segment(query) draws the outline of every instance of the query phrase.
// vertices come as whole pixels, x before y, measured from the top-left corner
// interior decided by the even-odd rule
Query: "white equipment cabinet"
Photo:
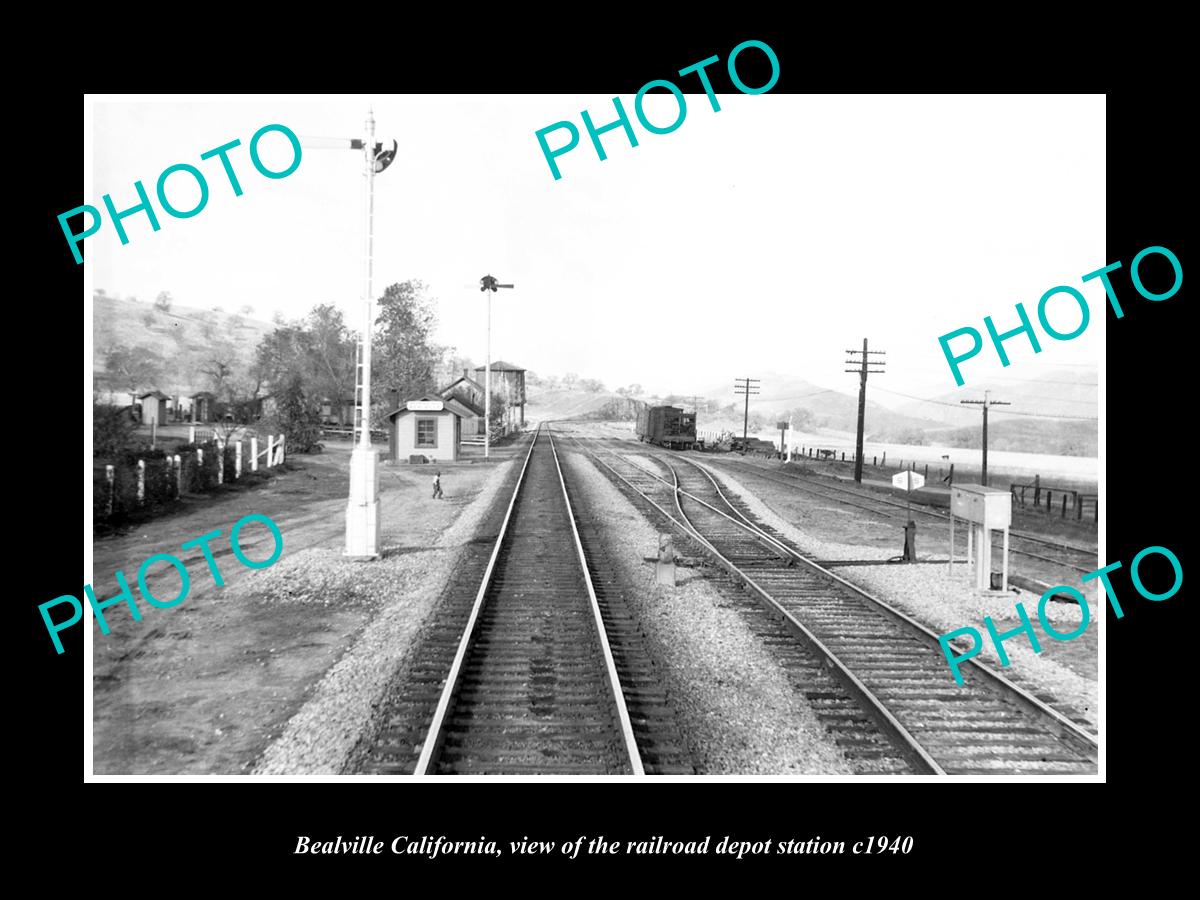
[[[954,541],[955,519],[962,518],[968,522],[967,564],[975,563],[975,587],[980,590],[990,590],[992,531],[1003,530],[1002,591],[1008,592],[1009,531],[1012,515],[1011,492],[973,484],[953,485],[951,490],[949,567],[952,575],[954,562]]]

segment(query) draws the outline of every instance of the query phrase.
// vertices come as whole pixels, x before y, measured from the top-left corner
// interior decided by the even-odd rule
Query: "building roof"
[[[445,396],[448,392],[452,392],[454,388],[463,383],[475,388],[482,392],[484,389],[483,385],[471,378],[462,376],[439,390],[439,394]]]
[[[491,362],[490,370],[497,371],[506,371],[525,372],[525,369],[516,365],[508,363],[502,360]],[[477,366],[475,369],[476,372],[483,372],[487,368],[484,366]]]
[[[215,399],[216,395],[212,392],[206,391],[201,391],[190,395],[190,399]]]
[[[445,399],[447,407],[464,417],[482,417],[485,411],[468,400],[456,396]]]
[[[411,412],[415,413],[424,412],[427,414],[436,414],[442,412],[453,411],[444,406],[448,401],[437,393],[428,393],[419,397],[413,397],[406,400],[395,410],[387,415],[386,418],[391,420],[404,413]],[[408,410],[407,405],[411,402],[435,402],[443,404],[442,409],[424,411]]]
[[[152,390],[152,391],[141,394],[138,399],[140,400],[149,397],[153,397],[157,399],[170,399],[167,395],[157,390]]]

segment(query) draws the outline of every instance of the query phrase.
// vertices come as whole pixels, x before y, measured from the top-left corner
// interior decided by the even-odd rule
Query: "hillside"
[[[157,389],[169,395],[185,395],[210,388],[209,379],[201,370],[217,358],[232,368],[235,375],[243,375],[261,339],[276,328],[274,324],[245,316],[173,304],[169,311],[155,309],[151,303],[97,294],[94,299],[93,342],[93,369],[97,386],[119,394],[131,391]],[[119,347],[126,348],[140,365],[126,367],[126,372],[106,370],[106,361],[113,359],[110,352]]]
[[[989,449],[1024,451],[1036,448],[1036,452],[1065,456],[1098,457],[1098,431],[1096,423],[1064,420],[1008,420],[992,419],[989,423]],[[927,436],[931,442],[948,446],[977,449],[981,447],[982,437],[981,422],[971,426],[929,431]]]
[[[1095,369],[1053,373],[1027,382],[981,383],[968,391],[951,392],[890,410],[871,401],[869,384],[866,417],[867,440],[912,444],[940,443],[967,448],[979,448],[981,441],[980,407],[960,405],[961,399],[982,399],[984,389],[992,390],[992,398],[1010,401],[1013,406],[995,408],[989,422],[989,444],[990,448],[1075,456],[1098,456],[1096,373]],[[751,427],[756,413],[764,427],[770,428],[770,420],[789,411],[807,410],[813,418],[802,427],[845,432],[857,430],[857,381],[849,375],[853,389],[845,391],[826,388],[780,373],[763,373],[760,394],[750,399]],[[709,397],[719,397],[722,411],[706,416],[700,427],[741,431],[741,406],[732,411],[727,404],[735,400],[731,385],[712,389]]]
[[[587,419],[596,420],[635,420],[637,401],[607,391],[595,392],[574,391],[557,389],[551,390],[539,390],[531,386],[527,391],[526,421],[549,420]]]
[[[900,407],[902,413],[934,419],[944,424],[960,426],[977,424],[981,418],[978,406],[964,406],[959,401],[967,399],[981,400],[985,390],[991,391],[991,399],[1010,402],[1013,406],[996,409],[1017,413],[1035,413],[1039,416],[1094,417],[1098,415],[1097,369],[1058,371],[1025,381],[985,381],[932,397],[929,402],[916,402]]]
[[[768,372],[762,376],[760,394],[751,397],[750,412],[753,417],[756,413],[765,421],[798,409],[807,410],[813,417],[808,427],[825,428],[840,431],[855,431],[857,427],[858,403],[857,380],[848,375],[851,388],[846,391],[822,387],[796,377]],[[866,411],[866,431],[869,438],[886,440],[895,435],[937,427],[939,423],[924,415],[897,412],[872,402],[869,387]],[[737,431],[741,424],[741,400],[733,394],[732,381],[729,387],[713,388],[707,396],[724,406],[732,402],[737,406]],[[725,427],[728,415],[713,415],[714,427]]]

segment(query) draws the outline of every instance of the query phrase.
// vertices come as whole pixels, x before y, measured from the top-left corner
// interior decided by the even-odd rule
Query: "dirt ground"
[[[184,560],[191,577],[191,593],[179,607],[152,608],[134,592],[144,620],[133,621],[125,604],[106,610],[111,632],[107,637],[93,624],[93,758],[95,774],[246,773],[384,604],[402,603],[414,584],[397,582],[393,591],[378,589],[390,561],[429,550],[502,467],[494,463],[449,467],[442,470],[445,501],[431,500],[431,467],[381,466],[381,542],[384,558],[378,564],[342,561],[350,445],[335,442],[322,454],[290,459],[294,469],[255,489],[189,502],[182,511],[94,543],[94,588],[99,599],[114,596],[118,589],[113,572],[118,569],[134,580],[140,563],[153,553],[171,553]],[[284,545],[280,560],[266,570],[252,570],[236,562],[227,539],[231,526],[250,512],[269,516],[280,528]],[[199,550],[181,551],[179,545],[214,529],[223,533],[211,546],[226,586],[215,587]],[[243,531],[241,543],[250,559],[264,559],[271,553],[272,539],[266,529],[251,525]],[[163,563],[147,579],[155,595],[168,599],[178,594],[179,576]],[[500,464],[513,454],[513,447],[493,454]]]

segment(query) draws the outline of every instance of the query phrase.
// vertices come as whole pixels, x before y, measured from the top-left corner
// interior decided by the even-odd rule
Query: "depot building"
[[[473,420],[475,413],[454,398],[444,398],[434,393],[407,401],[388,416],[390,427],[389,441],[390,457],[393,462],[413,462],[454,461],[459,460],[463,419]]]

